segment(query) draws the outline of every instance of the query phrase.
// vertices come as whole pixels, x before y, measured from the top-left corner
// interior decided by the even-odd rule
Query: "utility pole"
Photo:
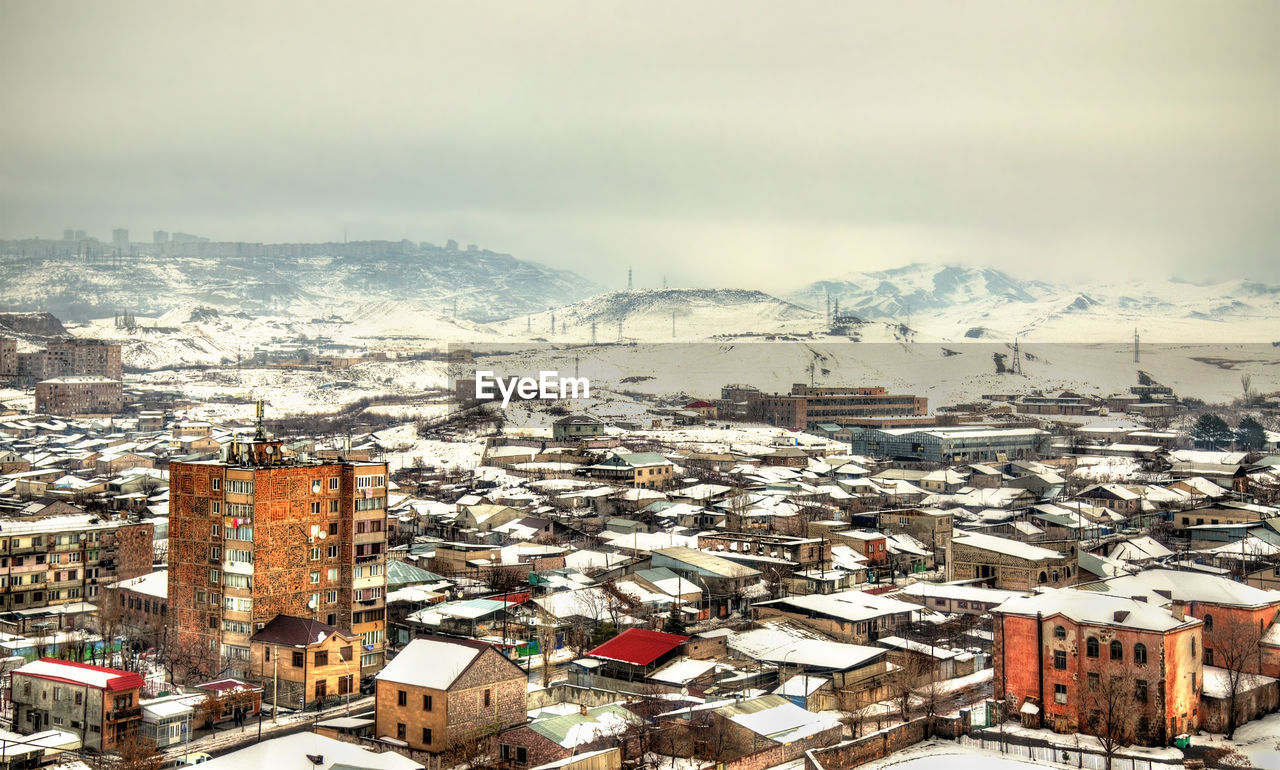
[[[627,291],[629,292],[633,291],[633,277],[632,268],[629,267],[628,270]]]
[[[593,345],[597,344],[597,322],[592,321],[591,326],[591,344]]]

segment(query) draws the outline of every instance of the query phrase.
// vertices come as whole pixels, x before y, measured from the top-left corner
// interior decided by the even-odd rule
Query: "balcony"
[[[106,717],[107,721],[122,721],[141,717],[142,712],[140,707],[118,709],[107,712]]]

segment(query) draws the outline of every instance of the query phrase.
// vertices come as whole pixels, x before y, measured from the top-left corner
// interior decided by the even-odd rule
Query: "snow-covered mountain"
[[[759,291],[732,289],[693,289],[672,288],[603,293],[554,310],[511,319],[497,326],[509,336],[554,341],[590,341],[594,323],[598,341],[641,340],[645,341],[703,339],[716,336],[785,334],[794,331],[802,333],[811,331],[823,321],[820,314]]]
[[[901,322],[916,331],[922,339],[944,340],[1029,338],[1045,341],[1120,341],[1131,338],[1135,329],[1150,341],[1272,341],[1280,339],[1280,287],[1238,279],[1203,286],[1175,281],[1121,284],[1113,283],[1068,286],[1018,279],[992,268],[915,264],[890,270],[852,274],[813,283],[786,297],[798,304],[826,313],[828,300],[842,314],[852,314],[864,319]]]
[[[356,312],[373,305],[413,301],[448,316],[483,323],[567,304],[599,292],[602,288],[571,272],[552,269],[507,255],[484,250],[461,250],[405,241],[333,245],[334,256],[324,256],[325,247],[299,244],[296,256],[139,256],[121,260],[86,260],[35,255],[9,255],[0,261],[0,286],[4,286],[2,304],[6,309],[49,311],[65,321],[109,317],[122,310],[153,318],[176,308],[204,306],[227,312],[277,313],[298,318],[322,318]]]

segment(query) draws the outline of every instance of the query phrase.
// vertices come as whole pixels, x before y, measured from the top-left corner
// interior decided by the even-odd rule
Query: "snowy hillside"
[[[825,313],[828,300],[843,314],[850,313],[869,320],[898,321],[917,331],[922,339],[950,341],[969,339],[1010,340],[1014,338],[1061,342],[1122,341],[1132,338],[1135,327],[1146,341],[1221,341],[1266,342],[1280,340],[1280,288],[1239,279],[1203,286],[1173,281],[1132,284],[1091,284],[1070,288],[1037,281],[1023,281],[991,268],[915,264],[891,270],[850,274],[840,278],[815,282],[787,297],[792,301]]]
[[[636,340],[703,339],[720,335],[804,333],[821,326],[822,315],[759,291],[724,289],[664,289],[605,293],[550,311],[512,319],[498,326],[511,337],[582,342],[591,340],[591,324],[596,324],[597,340],[603,341]]]
[[[440,313],[482,323],[570,303],[600,291],[599,287],[571,272],[555,270],[488,250],[463,251],[407,242],[370,244],[364,252],[355,251],[356,244],[335,244],[333,250],[352,249],[351,256],[298,256],[273,258],[138,256],[117,264],[10,254],[0,260],[0,285],[4,286],[3,305],[14,310],[47,310],[65,321],[109,317],[122,310],[150,318],[184,306],[207,306],[223,311],[274,313],[307,319],[341,315],[373,303],[420,302]],[[324,252],[324,247],[299,244],[299,249]]]

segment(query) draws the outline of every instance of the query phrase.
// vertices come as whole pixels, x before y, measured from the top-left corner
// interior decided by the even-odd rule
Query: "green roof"
[[[618,704],[610,704],[589,709],[585,715],[580,712],[576,712],[535,721],[528,725],[530,729],[563,746],[576,725],[599,722],[601,717],[607,714],[612,714],[631,724],[639,724],[644,721],[637,715]]]
[[[442,576],[407,563],[395,560],[388,561],[386,583],[389,588],[439,582],[446,579]]]

